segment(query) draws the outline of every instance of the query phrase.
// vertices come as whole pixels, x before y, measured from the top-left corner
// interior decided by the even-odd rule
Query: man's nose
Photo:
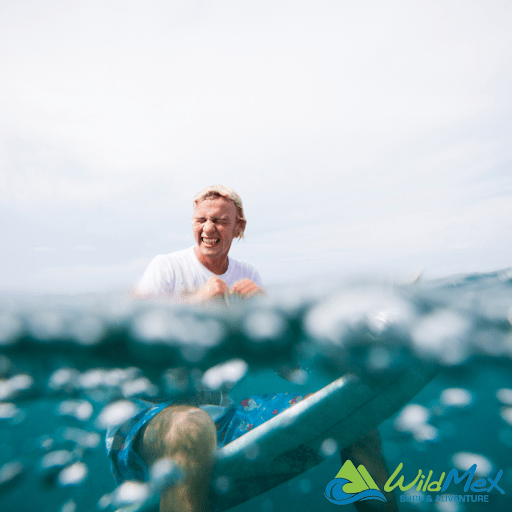
[[[204,225],[203,230],[203,231],[208,232],[213,232],[215,229],[215,224],[211,220],[207,220]]]

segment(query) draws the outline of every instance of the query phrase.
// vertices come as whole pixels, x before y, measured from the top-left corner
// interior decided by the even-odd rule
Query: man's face
[[[239,235],[240,229],[240,224],[237,220],[237,210],[235,204],[231,201],[222,197],[213,197],[204,200],[195,207],[194,214],[192,220],[194,237],[196,241],[200,256],[207,258],[221,258],[226,257],[229,251],[233,238]]]

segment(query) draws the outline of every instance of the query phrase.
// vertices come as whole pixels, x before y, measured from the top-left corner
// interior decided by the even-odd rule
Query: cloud
[[[272,273],[271,254],[290,259],[290,272],[312,271],[315,264],[354,267],[364,260],[369,265],[401,255],[426,259],[444,251],[481,251],[481,261],[497,262],[489,256],[488,243],[503,255],[510,247],[503,234],[510,227],[505,215],[512,190],[510,171],[512,52],[511,11],[505,4],[474,1],[435,2],[340,2],[332,0],[286,2],[180,1],[169,3],[153,1],[143,7],[133,3],[91,1],[84,5],[55,0],[42,5],[32,0],[0,7],[0,57],[9,70],[0,83],[0,208],[38,227],[33,232],[60,234],[77,252],[88,253],[84,246],[103,248],[94,257],[123,262],[127,251],[161,251],[168,241],[173,248],[188,239],[192,196],[214,182],[230,185],[242,195],[249,220],[247,237],[259,242],[250,248]],[[87,274],[93,270],[63,262],[63,267]],[[143,243],[120,246],[119,239],[144,239]],[[14,223],[10,232],[21,239]]]
[[[51,247],[45,246],[37,246],[39,247],[34,247],[33,250],[39,252],[55,252],[56,250],[56,249]]]

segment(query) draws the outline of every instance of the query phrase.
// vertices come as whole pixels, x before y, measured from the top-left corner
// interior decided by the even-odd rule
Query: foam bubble
[[[284,332],[286,327],[286,323],[283,317],[279,313],[272,311],[255,311],[247,316],[244,322],[244,327],[246,332],[249,337],[256,340],[273,339],[281,337]]]
[[[18,374],[8,379],[0,380],[0,400],[3,401],[16,397],[31,389],[34,383],[33,377],[27,374]]]
[[[17,408],[15,404],[11,403],[0,403],[0,419],[10,419],[16,417],[21,411]]]
[[[502,403],[506,405],[512,405],[512,389],[504,388],[502,388],[497,391],[496,395],[498,400]]]
[[[460,388],[449,388],[444,390],[441,394],[440,399],[441,403],[446,406],[461,407],[465,407],[471,404],[473,400],[472,394],[468,390]]]
[[[416,315],[412,306],[388,288],[361,287],[356,289],[351,288],[322,301],[309,312],[306,319],[306,327],[309,333],[316,338],[329,340],[333,342],[340,342],[348,331],[361,324],[365,325],[374,333],[379,334],[393,325],[398,326],[407,326]]]
[[[58,413],[63,416],[71,416],[81,421],[85,421],[89,420],[93,413],[93,407],[91,403],[86,400],[68,400],[60,402],[58,409]]]
[[[122,393],[126,398],[139,395],[144,395],[150,397],[154,397],[158,395],[158,387],[153,384],[150,380],[144,377],[139,377],[139,378],[122,383]]]
[[[219,365],[214,366],[205,372],[202,378],[202,383],[212,389],[220,389],[225,383],[233,384],[239,381],[246,373],[248,369],[247,363],[243,360],[239,359],[235,359]]]
[[[13,314],[9,313],[0,314],[0,346],[7,346],[15,343],[16,339],[22,332],[23,325],[19,317]]]
[[[135,404],[126,400],[120,400],[104,407],[98,416],[97,421],[98,428],[104,429],[120,425],[127,420],[137,414],[139,410]]]
[[[502,407],[500,411],[500,414],[503,420],[512,426],[512,407]]]
[[[465,342],[469,336],[472,325],[468,319],[452,311],[438,310],[419,320],[412,332],[412,340],[417,351],[421,354],[428,357],[432,357],[446,364],[459,364],[465,360],[467,356],[467,346]]]
[[[444,501],[438,501],[434,503],[435,508],[440,512],[458,512],[462,510],[463,510],[461,505],[460,503],[453,500],[453,497],[452,500]],[[451,497],[453,495],[446,495],[447,497]]]
[[[88,468],[85,463],[79,461],[65,468],[59,473],[58,478],[58,482],[60,486],[73,486],[82,484],[86,479],[88,475]]]
[[[323,441],[321,445],[320,450],[324,457],[329,457],[335,454],[338,450],[338,444],[334,439],[330,438],[328,438]]]
[[[114,492],[114,503],[118,506],[123,506],[137,503],[141,503],[148,499],[150,493],[148,485],[143,483],[132,481],[126,481],[117,488]]]
[[[42,470],[48,470],[60,467],[64,467],[72,461],[73,455],[71,451],[67,450],[57,450],[49,452],[42,457],[40,465]]]
[[[490,475],[493,469],[493,465],[489,459],[482,455],[473,453],[465,452],[458,452],[453,455],[452,460],[453,464],[457,469],[465,471],[469,469],[473,464],[477,465],[476,473],[477,475],[486,477]]]
[[[410,404],[404,408],[394,422],[395,428],[400,431],[410,432],[414,433],[424,426],[430,418],[430,413],[428,409],[418,404]]]
[[[14,480],[21,475],[25,468],[23,464],[19,461],[13,461],[6,463],[0,467],[0,487],[10,483]]]

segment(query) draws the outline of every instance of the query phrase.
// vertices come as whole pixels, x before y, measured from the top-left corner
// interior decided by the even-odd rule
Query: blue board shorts
[[[298,396],[288,393],[272,394],[268,393],[243,399],[240,404],[227,407],[205,406],[198,406],[209,413],[217,428],[217,443],[218,449],[222,447],[275,416],[303,399],[303,395]],[[118,485],[124,481],[129,480],[147,481],[149,477],[148,469],[137,449],[137,434],[148,424],[150,420],[165,408],[172,405],[172,401],[154,405],[141,400],[134,400],[142,411],[111,431],[107,432],[106,443],[108,455],[110,459],[112,472]],[[212,414],[212,409],[217,414]]]

